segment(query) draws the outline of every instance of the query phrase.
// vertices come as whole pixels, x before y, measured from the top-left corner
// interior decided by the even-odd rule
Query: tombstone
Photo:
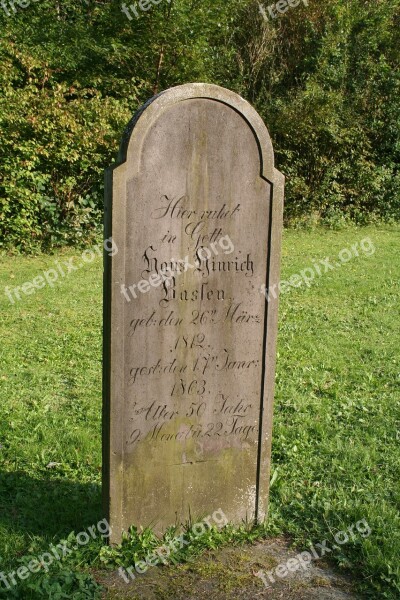
[[[112,237],[119,252],[105,258],[103,482],[105,506],[112,530],[111,543],[118,543],[131,525],[152,527],[158,531],[212,514],[220,508],[232,523],[265,519],[268,501],[277,322],[278,287],[283,203],[284,178],[274,167],[274,154],[269,134],[260,116],[246,101],[231,91],[210,84],[189,84],[170,89],[151,99],[133,118],[124,135],[117,164],[109,169],[106,176],[106,238]],[[264,289],[273,290],[268,301]]]

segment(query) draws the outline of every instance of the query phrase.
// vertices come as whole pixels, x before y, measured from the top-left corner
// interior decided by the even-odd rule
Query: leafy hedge
[[[287,177],[286,222],[324,222],[334,226],[349,219],[361,224],[375,219],[398,220],[400,216],[400,127],[399,34],[400,0],[328,0],[290,9],[282,17],[266,22],[261,16],[258,3],[251,0],[173,0],[162,3],[130,22],[122,12],[119,1],[90,0],[86,3],[43,0],[9,16],[0,13],[0,25],[4,33],[0,49],[0,247],[30,251],[88,239],[102,226],[103,170],[114,160],[122,130],[134,111],[155,92],[180,83],[197,80],[213,82],[235,90],[255,105],[268,125],[275,145],[278,165]]]

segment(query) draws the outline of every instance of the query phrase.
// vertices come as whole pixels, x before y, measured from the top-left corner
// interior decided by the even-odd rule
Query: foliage
[[[100,228],[102,219],[103,169],[113,162],[123,128],[134,111],[154,93],[171,86],[195,80],[216,83],[237,91],[255,105],[265,119],[275,143],[278,167],[287,175],[286,222],[330,222],[332,211],[342,220],[363,224],[376,219],[394,220],[400,217],[400,176],[399,172],[400,130],[399,32],[400,0],[325,0],[313,0],[267,22],[260,16],[258,0],[172,0],[163,2],[130,21],[122,12],[119,0],[90,0],[86,2],[42,0],[8,16],[0,9],[0,24],[3,34],[0,44],[0,129],[3,141],[0,150],[0,247],[28,251],[87,240]]]
[[[228,525],[220,529],[206,526],[204,532],[200,534],[194,532],[189,522],[184,529],[183,533],[176,528],[170,528],[163,537],[156,536],[151,528],[147,528],[140,532],[135,526],[125,536],[121,545],[117,547],[103,547],[100,553],[100,560],[103,565],[114,568],[123,567],[128,568],[136,565],[150,557],[158,550],[180,536],[184,535],[185,545],[177,544],[170,546],[171,550],[167,556],[165,551],[161,563],[167,565],[184,563],[198,556],[206,550],[219,548],[226,545],[235,545],[252,542],[263,537],[273,529],[264,524],[256,526],[246,525],[239,527]]]
[[[22,87],[18,88],[10,78],[0,97],[0,127],[3,132],[3,143],[0,149],[0,162],[2,166],[0,181],[1,205],[0,225],[5,247],[11,243],[23,250],[33,248],[38,241],[47,247],[65,242],[74,243],[84,236],[86,229],[98,229],[101,223],[103,160],[111,160],[116,131],[128,119],[129,111],[125,101],[116,102],[112,97],[103,98],[96,89],[81,88],[79,82],[71,85],[47,80],[50,76],[47,66],[25,56],[14,47],[10,45],[8,59],[2,66],[3,73],[14,73],[15,79],[22,76],[13,65],[18,61],[26,76]]]
[[[12,599],[37,600],[100,600],[102,588],[96,582],[93,577],[88,574],[62,567],[58,565],[57,571],[50,574],[41,574],[19,584],[18,588],[12,588],[9,590],[0,589],[0,598]]]
[[[399,183],[400,117],[400,84],[398,65],[400,3],[396,0],[376,3],[363,0],[340,1],[328,0],[323,3],[311,2],[307,9],[292,10],[274,26],[254,23],[254,28],[241,27],[239,44],[243,68],[241,92],[253,101],[271,128],[276,145],[279,166],[287,176],[287,220],[315,213],[324,219],[332,210],[340,211],[344,217],[362,223],[374,216],[398,219],[400,215]],[[255,18],[248,8],[243,20]]]

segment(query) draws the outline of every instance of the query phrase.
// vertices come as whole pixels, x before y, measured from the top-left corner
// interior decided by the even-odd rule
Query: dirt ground
[[[288,560],[295,557],[300,551],[291,549],[289,541],[279,538],[258,543],[252,546],[233,547],[209,552],[192,562],[174,567],[153,567],[145,574],[128,583],[116,572],[110,576],[99,575],[97,579],[106,589],[104,600],[196,600],[281,600],[355,600],[363,597],[354,593],[351,579],[336,570],[321,560],[311,562],[307,568],[300,568],[294,571],[287,570],[287,575],[281,578],[273,574],[274,583],[265,575],[268,588],[256,574],[260,572],[274,571],[281,564],[286,564]]]

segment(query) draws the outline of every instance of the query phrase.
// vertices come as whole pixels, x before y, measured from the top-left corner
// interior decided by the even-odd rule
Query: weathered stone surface
[[[266,301],[260,286],[269,288],[278,282],[283,194],[283,177],[275,168],[270,136],[260,117],[248,103],[230,91],[212,85],[192,84],[173,88],[152,99],[134,118],[124,137],[118,163],[107,174],[106,237],[112,236],[119,250],[115,256],[106,258],[105,283],[104,438],[104,483],[105,499],[115,542],[130,525],[153,525],[157,530],[222,509],[231,522],[264,518],[267,506],[277,319],[277,298]],[[169,267],[170,280],[162,274]]]

